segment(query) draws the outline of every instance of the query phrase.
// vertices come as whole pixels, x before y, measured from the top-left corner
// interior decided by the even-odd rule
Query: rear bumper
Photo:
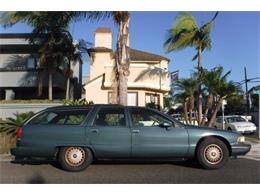
[[[251,147],[251,145],[249,144],[235,144],[231,146],[232,150],[232,156],[244,155],[250,151]]]

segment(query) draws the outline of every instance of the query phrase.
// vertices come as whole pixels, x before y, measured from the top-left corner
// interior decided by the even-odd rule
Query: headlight
[[[245,137],[243,136],[241,136],[237,138],[237,142],[240,143],[244,143],[245,141]]]

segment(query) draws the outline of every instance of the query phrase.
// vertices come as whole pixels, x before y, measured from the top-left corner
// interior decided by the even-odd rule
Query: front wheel
[[[64,170],[75,172],[77,171],[81,171],[85,169],[92,163],[93,159],[93,157],[91,151],[87,148],[71,146],[69,147],[62,147],[59,152],[58,160],[61,166]]]
[[[200,143],[197,150],[197,159],[201,166],[206,169],[217,169],[222,167],[228,160],[229,156],[229,152],[227,147],[225,143],[224,144],[221,140],[214,138],[208,138]]]

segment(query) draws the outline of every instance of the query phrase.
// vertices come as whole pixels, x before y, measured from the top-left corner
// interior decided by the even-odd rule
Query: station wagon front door
[[[126,116],[124,108],[106,107],[101,107],[97,112],[92,126],[89,131],[90,142],[94,149],[98,158],[129,158],[131,153],[131,134],[130,129],[127,124]]]
[[[132,143],[132,156],[138,158],[146,157],[149,158],[164,158],[185,157],[187,153],[188,149],[188,138],[187,129],[179,127],[171,121],[162,115],[150,110],[142,108],[131,108],[129,109],[131,121]],[[171,127],[162,127],[159,125],[163,123],[173,124]]]

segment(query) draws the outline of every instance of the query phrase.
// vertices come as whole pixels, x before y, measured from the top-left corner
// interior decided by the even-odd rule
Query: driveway
[[[72,173],[61,170],[56,163],[40,161],[29,161],[24,165],[19,163],[7,162],[0,162],[0,183],[131,183],[172,183],[170,184],[182,183],[260,183],[260,161],[245,159],[236,159],[234,160],[230,160],[226,166],[218,170],[207,170],[201,169],[195,162],[169,162],[165,163],[161,162],[114,162],[101,162],[95,163],[82,172]]]

